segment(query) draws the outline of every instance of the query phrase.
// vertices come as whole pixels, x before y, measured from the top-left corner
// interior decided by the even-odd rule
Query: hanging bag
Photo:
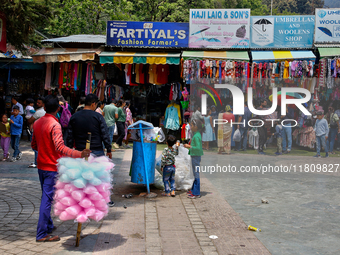
[[[241,134],[239,129],[237,129],[234,134],[233,137],[234,142],[240,142],[241,140]]]
[[[60,119],[60,123],[63,128],[69,127],[68,126],[69,122],[71,117],[72,116],[70,111],[69,111],[67,102],[65,102],[65,105],[61,106],[63,109]]]
[[[333,116],[334,118],[334,116],[334,112],[330,119],[330,128],[337,128],[338,126],[336,122],[336,120],[335,122]]]

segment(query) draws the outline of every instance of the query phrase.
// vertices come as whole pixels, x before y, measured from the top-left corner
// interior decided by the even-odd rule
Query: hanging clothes
[[[46,68],[45,86],[45,90],[51,90],[51,81],[52,63],[47,63]]]
[[[177,130],[180,128],[180,124],[179,109],[175,106],[177,105],[172,103],[167,107],[165,115],[164,126],[166,129]]]

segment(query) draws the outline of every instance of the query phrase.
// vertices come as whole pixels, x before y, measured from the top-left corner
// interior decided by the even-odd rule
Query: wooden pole
[[[82,223],[78,223],[76,238],[76,243],[75,247],[79,247],[80,239],[81,230],[82,226]],[[90,131],[89,133],[88,131],[88,140],[86,142],[86,149],[90,149],[91,135]],[[85,160],[88,161],[88,157],[85,157]]]

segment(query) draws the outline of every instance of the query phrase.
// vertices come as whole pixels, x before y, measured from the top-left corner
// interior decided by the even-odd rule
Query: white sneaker
[[[20,152],[16,159],[19,160],[22,158],[22,152]]]
[[[119,145],[115,143],[113,144],[114,148],[119,149]]]
[[[126,148],[128,149],[132,147],[129,145],[125,145],[125,149]]]
[[[37,165],[35,163],[31,163],[28,167],[29,168],[37,168]]]
[[[16,162],[18,160],[14,157],[12,157],[11,162]]]

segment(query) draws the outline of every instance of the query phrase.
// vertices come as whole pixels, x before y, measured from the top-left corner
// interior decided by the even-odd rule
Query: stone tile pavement
[[[269,254],[269,252],[256,237],[253,232],[246,230],[246,226],[240,217],[218,193],[210,182],[204,176],[201,180],[202,199],[188,200],[184,191],[178,192],[176,198],[163,197],[159,195],[163,192],[152,188],[152,192],[158,193],[158,197],[151,199],[138,196],[141,192],[146,192],[146,188],[142,185],[137,185],[130,182],[129,172],[132,153],[132,150],[118,150],[113,154],[116,167],[113,173],[115,186],[112,200],[116,203],[115,207],[110,208],[109,214],[101,223],[92,221],[83,225],[80,247],[74,248],[77,223],[71,221],[63,222],[54,220],[55,224],[59,229],[55,232],[61,236],[61,241],[54,243],[35,243],[35,236],[39,210],[41,191],[36,169],[28,169],[27,167],[33,157],[32,153],[27,142],[22,142],[24,156],[22,160],[14,163],[6,162],[0,162],[0,254],[146,254],[150,255],[161,254]],[[123,198],[122,194],[133,193],[133,198],[129,199]],[[219,239],[211,240],[208,235],[217,235]]]

